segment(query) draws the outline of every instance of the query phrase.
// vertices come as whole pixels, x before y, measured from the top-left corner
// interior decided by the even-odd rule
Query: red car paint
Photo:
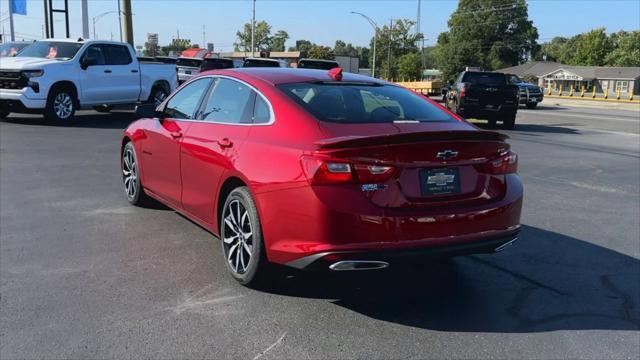
[[[337,81],[334,73],[319,70],[249,68],[204,72],[181,87],[203,77],[220,76],[239,80],[250,85],[270,101],[275,119],[272,124],[247,126],[168,119],[140,119],[125,129],[123,142],[132,141],[140,160],[141,180],[148,194],[184,214],[215,234],[219,235],[220,206],[225,200],[221,191],[228,184],[245,184],[255,199],[263,233],[267,257],[271,262],[300,267],[308,265],[304,260],[322,253],[336,259],[335,253],[373,253],[403,250],[426,250],[439,247],[473,245],[504,238],[513,239],[518,232],[524,188],[510,161],[516,159],[501,136],[478,129],[428,99],[423,100],[455,119],[447,122],[345,124],[320,121],[275,86],[282,84],[322,81]],[[320,175],[323,162],[336,160],[352,164],[354,172],[365,171],[371,164],[389,167],[389,172],[370,179],[385,188],[365,192],[359,180],[335,182]],[[460,175],[460,190],[459,194],[427,197],[421,194],[419,169],[440,167],[457,168]],[[344,73],[341,82],[366,82],[393,86],[380,80]],[[458,151],[456,159],[444,160],[436,158],[437,153],[449,149]]]

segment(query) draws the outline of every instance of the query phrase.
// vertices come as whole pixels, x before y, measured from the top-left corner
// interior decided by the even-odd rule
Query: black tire
[[[149,204],[152,201],[144,191],[139,175],[140,175],[137,156],[133,144],[129,141],[123,148],[121,159],[121,165],[125,194],[129,203],[137,206],[141,206]],[[132,173],[133,177],[130,176]]]
[[[232,277],[242,285],[250,287],[256,287],[265,283],[273,272],[271,264],[267,260],[258,212],[254,201],[247,187],[238,187],[229,194],[224,205],[220,223],[220,239],[225,265]],[[240,222],[238,227],[238,218]]]
[[[113,106],[109,105],[100,105],[98,106],[93,106],[92,108],[96,111],[102,113],[108,113],[112,110]]]
[[[44,112],[45,119],[49,121],[61,124],[65,124],[71,122],[75,114],[78,103],[77,100],[76,91],[72,88],[68,86],[56,86],[50,90],[47,100],[47,103]]]
[[[514,114],[509,114],[503,117],[502,121],[503,123],[502,125],[503,129],[511,130],[514,129],[516,120],[516,113],[512,113]]]
[[[157,86],[153,86],[148,99],[147,98],[147,103],[150,104],[155,104],[157,107],[169,94],[169,93],[164,87],[155,85]]]
[[[495,118],[489,118],[488,121],[488,127],[494,129],[492,128],[496,128],[497,123],[497,119]]]
[[[526,106],[527,109],[535,109],[537,107],[537,103],[527,103]]]
[[[10,113],[9,111],[1,110],[0,111],[0,119],[6,119]]]

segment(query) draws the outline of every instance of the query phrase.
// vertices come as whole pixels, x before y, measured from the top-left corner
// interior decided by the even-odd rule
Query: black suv
[[[510,83],[508,75],[493,72],[467,71],[461,73],[446,95],[446,107],[453,112],[465,118],[476,118],[488,120],[490,126],[494,127],[498,121],[502,121],[504,129],[514,129],[519,100],[519,87]]]

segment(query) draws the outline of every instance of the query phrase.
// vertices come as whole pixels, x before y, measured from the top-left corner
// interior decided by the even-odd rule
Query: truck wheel
[[[488,127],[493,129],[494,128],[495,128],[497,123],[497,119],[495,118],[489,118],[488,121]]]
[[[168,93],[163,87],[159,86],[154,86],[151,91],[150,95],[147,101],[147,103],[156,105],[157,106],[161,104],[168,95]]]
[[[509,130],[514,129],[516,120],[516,113],[512,113],[514,114],[509,114],[504,116],[503,119],[503,129],[505,129]]]
[[[45,119],[53,122],[62,123],[66,123],[72,120],[76,110],[76,100],[75,91],[69,87],[59,86],[54,88],[50,91],[44,113]]]
[[[526,105],[527,109],[535,109],[537,107],[537,103],[527,103]]]

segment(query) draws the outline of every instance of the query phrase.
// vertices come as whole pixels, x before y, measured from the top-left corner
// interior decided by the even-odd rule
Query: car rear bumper
[[[330,199],[320,195],[309,186],[265,193],[256,195],[267,252],[268,259],[275,263],[305,268],[295,261],[309,262],[301,259],[325,254],[342,253],[365,254],[382,252],[417,253],[429,252],[433,249],[448,249],[457,250],[457,246],[477,253],[493,247],[492,241],[507,241],[515,236],[519,228],[523,194],[523,186],[517,174],[505,175],[506,191],[500,198],[486,202],[463,206],[442,205],[416,209],[386,209],[374,205],[361,194],[352,194],[346,191],[338,193]],[[444,254],[450,251],[435,251]]]
[[[46,106],[46,98],[40,98],[40,94],[36,94],[32,89],[28,87],[20,90],[6,89],[0,89],[0,103],[1,103],[9,108],[11,112],[28,112],[29,109],[44,109]]]
[[[476,117],[483,118],[507,115],[513,114],[517,112],[517,108],[518,104],[504,104],[492,107],[488,107],[488,105],[475,103],[465,103],[461,104],[458,110],[459,114],[464,117]]]

